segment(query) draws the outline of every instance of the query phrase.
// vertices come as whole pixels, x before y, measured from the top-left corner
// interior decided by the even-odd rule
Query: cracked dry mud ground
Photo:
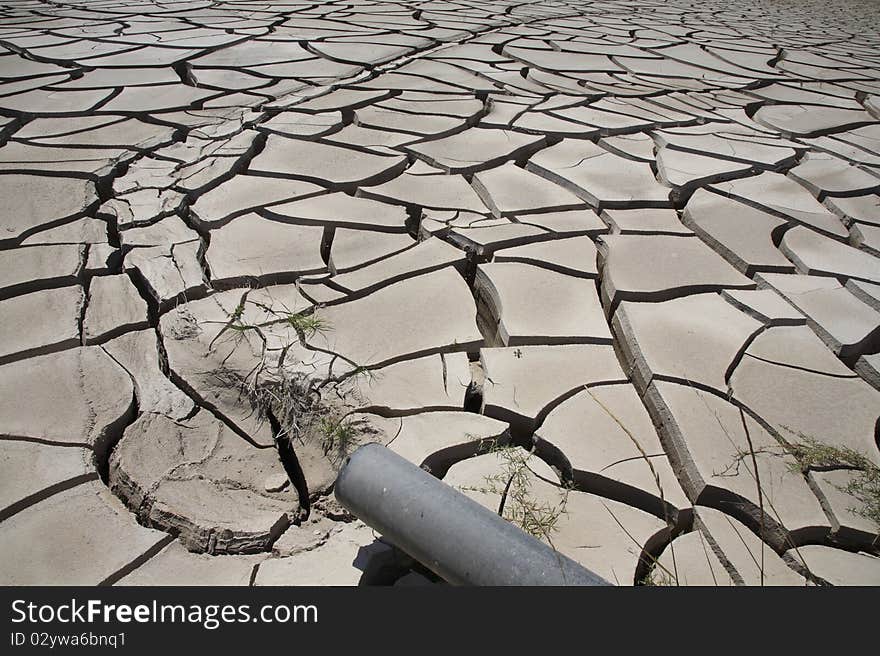
[[[0,3],[0,521],[0,582],[8,584],[331,584],[428,582],[389,564],[388,547],[331,501],[339,458],[359,443],[376,440],[497,510],[500,496],[486,482],[505,476],[505,443],[519,450],[531,497],[550,506],[567,499],[551,535],[555,547],[614,583],[761,584],[880,584],[878,528],[847,489],[860,473],[837,462],[803,467],[795,447],[809,440],[880,462],[880,8],[872,2],[212,2],[92,1],[75,3],[30,1]]]

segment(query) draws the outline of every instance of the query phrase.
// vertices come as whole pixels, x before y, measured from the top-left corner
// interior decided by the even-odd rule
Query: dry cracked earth
[[[356,445],[376,440],[534,532],[612,583],[752,585],[879,584],[880,564],[876,506],[880,367],[880,7],[873,2],[579,1],[276,2],[40,1],[0,2],[0,581],[7,584],[419,584],[432,580],[333,502],[332,487],[340,462]],[[513,478],[520,492],[501,494]]]

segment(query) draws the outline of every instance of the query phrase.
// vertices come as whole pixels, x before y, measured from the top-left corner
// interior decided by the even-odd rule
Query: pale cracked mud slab
[[[653,585],[714,586],[729,586],[734,585],[733,579],[711,547],[705,534],[698,529],[679,536],[674,539],[657,560],[649,575],[648,582]]]
[[[664,521],[632,507],[601,496],[568,489],[558,484],[554,471],[542,460],[514,445],[452,465],[444,478],[446,482],[485,506],[509,519],[521,518],[532,503],[548,516],[562,509],[552,530],[535,528],[535,536],[545,541],[550,540],[558,551],[575,560],[616,585],[632,585],[643,573],[646,563],[651,561],[666,537],[668,527]],[[589,536],[583,535],[582,528],[585,524],[591,527]],[[516,481],[505,491],[508,482],[514,475]]]
[[[831,530],[818,500],[796,468],[794,460],[760,424],[731,403],[691,387],[658,381],[647,390],[648,406],[657,421],[662,422],[660,430],[680,473],[683,486],[694,503],[714,507],[745,522],[775,548],[782,551],[786,545],[820,539]],[[701,440],[688,440],[686,435],[701,434]]]
[[[778,431],[787,440],[797,441],[807,438],[834,446],[852,448],[874,462],[880,461],[876,451],[877,423],[880,412],[880,394],[835,357],[810,329],[802,327],[773,327],[753,340],[730,379],[730,388],[733,394]]]
[[[863,552],[854,553],[819,545],[809,545],[789,552],[785,555],[797,566],[802,567],[809,572],[820,582],[827,585],[843,586],[875,586],[880,584],[880,558]]]
[[[146,563],[118,581],[117,586],[248,586],[255,567],[266,559],[266,554],[212,556],[189,552],[178,540],[169,544]]]
[[[85,447],[94,451],[95,466],[106,459],[107,451],[118,438],[120,432],[131,419],[135,411],[135,401],[132,383],[128,373],[99,347],[78,347],[63,352],[12,363],[0,367],[0,379],[5,390],[14,390],[15,394],[4,394],[0,402],[0,413],[3,437],[54,445]]]
[[[480,349],[480,360],[485,377],[483,385],[483,414],[509,422],[514,431],[532,432],[541,418],[562,401],[589,385],[625,382],[626,377],[609,345],[583,344],[578,345],[536,346],[486,348]]]
[[[389,449],[438,477],[443,477],[450,466],[460,461],[486,451],[506,445],[510,438],[508,425],[504,422],[472,413],[443,411],[445,412],[423,412],[411,415],[384,418],[376,415],[354,415],[367,421],[385,436],[382,440]]]
[[[610,334],[593,281],[543,269],[527,263],[498,261],[478,266],[474,286],[480,317],[484,325],[483,332],[493,336],[490,342],[494,345],[514,346],[531,344],[610,343]]]
[[[620,342],[625,364],[636,385],[642,392],[654,378],[711,388],[723,394],[726,390],[729,369],[737,362],[744,347],[756,333],[764,328],[760,321],[725,302],[719,294],[707,293],[687,296],[660,303],[623,302],[618,308],[612,322],[614,332]]]
[[[172,539],[165,533],[140,526],[117,498],[99,481],[91,481],[52,496],[5,520],[0,542],[4,556],[2,567],[4,580],[13,585],[47,584],[46,573],[52,572],[51,583],[58,585],[97,585],[112,582],[147,560]],[[62,568],[57,567],[59,562],[65,563]]]
[[[687,517],[678,517],[680,512],[691,507],[674,473],[649,417],[634,388],[627,383],[586,388],[555,407],[535,432],[534,441],[538,453],[561,471],[563,481],[571,482],[580,489],[596,492],[641,508],[671,522],[687,523]]]
[[[207,412],[202,411],[189,420],[175,421],[161,415],[143,414],[127,428],[110,459],[109,483],[111,488],[145,524],[177,533],[182,544],[192,551],[212,553],[251,553],[265,550],[289,524],[298,504],[295,492],[288,489],[273,493],[265,491],[276,487],[266,481],[286,474],[273,448],[258,448],[248,443]]]
[[[389,547],[377,542],[375,533],[363,523],[357,521],[350,524],[344,524],[334,532],[320,548],[306,551],[284,558],[273,558],[263,562],[260,567],[254,584],[260,586],[357,586],[368,569],[370,561],[370,550],[383,550]]]
[[[339,465],[356,445],[377,440],[438,476],[468,475],[472,485],[504,466],[503,446],[515,443],[537,473],[532,493],[548,504],[573,484],[551,539],[558,548],[614,583],[813,584],[867,582],[879,552],[878,528],[851,493],[859,471],[799,461],[809,446],[852,451],[879,463],[880,139],[878,7],[856,0],[839,12],[833,3],[611,2],[358,4],[166,6],[149,0],[136,7],[33,3],[0,10],[0,371],[5,395],[0,402],[0,558],[4,583],[391,584],[418,578],[387,574],[388,547],[329,497]]]
[[[353,377],[341,383],[340,387],[351,399],[358,409],[367,410],[389,416],[404,415],[417,411],[436,410],[458,410],[464,407],[472,381],[471,366],[465,353],[441,353],[403,361],[372,370],[366,378]]]
[[[834,353],[843,358],[859,355],[876,350],[880,336],[880,314],[851,293],[833,278],[806,275],[762,274],[756,278],[762,283],[778,292],[808,319],[808,324]]]
[[[321,311],[320,316],[333,328],[311,338],[308,343],[313,347],[335,354],[354,366],[367,366],[376,367],[432,353],[460,351],[477,351],[483,340],[475,321],[476,310],[466,283],[454,270],[448,268],[393,284],[361,299],[329,307]],[[395,335],[393,340],[387,339],[388,335]]]
[[[602,285],[601,291],[605,305],[613,310],[621,301],[665,301],[673,298],[723,289],[749,289],[754,287],[754,282],[738,272],[708,246],[696,237],[630,235],[611,235],[602,237],[599,248]],[[654,266],[649,269],[643,265],[648,257],[653,258]]]
[[[732,577],[738,584],[756,586],[802,586],[807,584],[807,580],[791,567],[773,550],[740,522],[728,514],[712,508],[697,506],[695,510],[696,519],[695,523],[703,533],[712,549],[719,557]]]

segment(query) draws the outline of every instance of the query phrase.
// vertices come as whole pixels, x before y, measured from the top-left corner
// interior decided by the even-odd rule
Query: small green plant
[[[678,582],[668,570],[658,565],[651,569],[647,576],[643,579],[642,584],[646,586],[661,586],[668,587],[677,586]]]
[[[529,466],[529,460],[532,454],[519,447],[494,443],[487,452],[499,455],[502,466],[499,472],[484,477],[484,485],[479,487],[466,487],[461,489],[501,496],[498,514],[533,536],[544,540],[552,547],[552,536],[558,529],[559,520],[565,515],[570,488],[566,486],[559,486],[560,497],[557,502],[541,501],[534,498],[531,489],[536,476]]]
[[[307,338],[311,338],[317,334],[322,334],[330,329],[330,325],[328,321],[314,314],[305,315],[301,314],[289,313],[280,319],[281,322],[286,323]]]
[[[353,422],[347,418],[332,415],[319,418],[318,433],[321,438],[321,447],[324,455],[329,457],[334,464],[340,464],[354,449],[358,444],[360,432]]]
[[[255,333],[265,342],[264,329],[270,329],[274,326],[286,325],[294,329],[299,337],[303,340],[310,338],[318,334],[322,334],[331,329],[330,323],[313,312],[309,314],[284,310],[280,312],[272,310],[261,304],[256,305],[261,308],[272,318],[258,323],[247,323],[243,320],[243,316],[246,302],[244,298],[229,316],[223,327],[211,341],[209,349],[213,349],[214,344],[228,331],[235,333],[238,339],[242,334],[249,332]]]
[[[853,497],[859,504],[847,510],[868,519],[876,524],[880,524],[880,467],[861,453],[848,447],[830,446],[798,432],[800,441],[792,444],[788,449],[795,459],[797,464],[792,464],[792,469],[805,473],[810,470],[845,469],[853,472],[853,477],[847,485],[837,488]]]

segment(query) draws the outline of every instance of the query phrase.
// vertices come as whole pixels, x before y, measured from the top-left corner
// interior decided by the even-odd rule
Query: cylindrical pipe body
[[[341,504],[397,547],[452,584],[493,586],[574,585],[610,585],[606,581],[438,479],[381,445],[369,444],[359,448],[351,455],[339,474],[334,493]]]

